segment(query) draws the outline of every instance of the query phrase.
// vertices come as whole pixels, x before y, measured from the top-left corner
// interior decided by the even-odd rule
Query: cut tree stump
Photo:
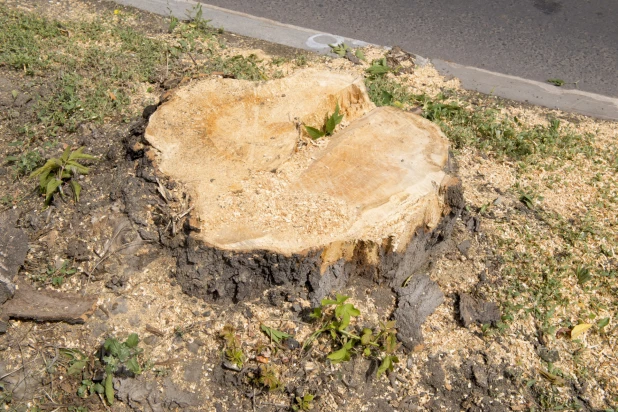
[[[219,299],[237,301],[258,296],[272,285],[302,285],[308,288],[313,302],[345,287],[351,276],[364,276],[399,290],[411,274],[423,267],[438,245],[449,236],[454,222],[464,205],[460,181],[451,174],[448,141],[437,126],[419,116],[391,107],[376,108],[367,95],[362,78],[352,74],[306,69],[282,79],[259,83],[229,79],[209,79],[190,84],[179,89],[151,115],[144,137],[156,149],[155,166],[160,172],[185,185],[195,203],[185,247],[177,250],[178,260],[177,279],[187,293],[209,300]],[[345,117],[333,136],[313,141],[306,136],[303,125],[320,128],[338,103]]]

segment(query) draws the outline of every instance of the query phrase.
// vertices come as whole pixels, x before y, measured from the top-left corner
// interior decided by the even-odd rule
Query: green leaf
[[[336,303],[339,304],[343,303],[350,298],[346,295],[336,294]]]
[[[609,323],[610,322],[610,318],[608,317],[606,318],[600,319],[598,323],[597,322],[597,327],[601,330],[605,328]]]
[[[291,337],[292,336],[286,333],[267,326],[262,324],[263,325],[260,325],[261,330],[272,340],[277,343],[280,343],[281,340],[287,338]]]
[[[372,330],[368,328],[365,328],[361,337],[361,344],[363,345],[367,345],[372,341],[373,335]]]
[[[62,181],[58,179],[54,178],[50,179],[52,180],[49,180],[46,186],[46,196],[45,203],[48,204],[51,200],[54,194],[58,188],[62,183]]]
[[[390,67],[389,67],[385,58],[381,58],[383,59],[375,60],[373,61],[371,66],[370,67],[366,69],[366,72],[372,76],[378,76],[383,75],[389,72],[390,71]]]
[[[77,202],[79,201],[79,197],[81,190],[81,186],[77,181],[73,180],[72,180],[70,182],[74,195],[74,199],[76,203]]]
[[[339,114],[340,110],[340,108],[338,102],[337,102],[336,106],[335,111],[327,120],[325,126],[325,131],[326,135],[331,135],[335,129],[337,125],[341,122],[344,116]]]
[[[556,79],[558,78],[554,79],[548,79],[547,82],[556,86],[559,87],[563,86],[565,83],[565,81],[560,79]]]
[[[71,148],[69,147],[67,147],[61,156],[60,159],[63,163],[66,163],[68,160],[71,153]]]
[[[137,346],[139,342],[139,338],[137,333],[133,333],[129,335],[125,342],[125,345],[129,348],[134,348]]]
[[[48,173],[53,170],[60,168],[62,165],[58,159],[54,158],[50,159],[41,167],[32,172],[30,175],[31,178],[39,175],[46,172]]]
[[[105,396],[107,401],[109,405],[113,405],[114,401],[113,375],[109,372],[106,376],[105,383]]]
[[[361,60],[365,60],[365,56],[362,50],[361,49],[357,49],[355,52],[355,56]]]
[[[67,373],[69,376],[76,375],[82,371],[87,364],[87,359],[83,359],[81,360],[77,360],[72,363],[67,370]]]
[[[105,388],[104,387],[104,386],[99,383],[97,383],[92,386],[92,390],[96,393],[100,394],[104,393]]]
[[[399,359],[396,356],[392,355],[387,355],[383,360],[377,371],[377,376],[380,377],[384,372],[388,371],[392,371],[394,368],[394,363],[398,363]]]
[[[355,317],[360,315],[360,311],[351,304],[347,303],[349,304],[341,304],[337,306],[335,310],[335,314],[337,317],[342,319],[345,315]]]
[[[326,357],[333,363],[337,363],[346,361],[350,360],[350,355],[351,357],[350,351],[354,344],[354,340],[350,340],[344,344],[340,349],[331,353]]]
[[[132,372],[137,375],[141,373],[141,369],[137,360],[135,357],[131,357],[126,363],[126,367]]]
[[[98,159],[94,156],[87,154],[82,153],[84,147],[80,147],[71,153],[68,159],[69,160],[85,159],[95,160]]]
[[[73,161],[68,161],[67,164],[67,168],[72,172],[75,174],[79,173],[82,174],[88,174],[89,170],[89,168],[78,163],[79,162]]]
[[[11,93],[14,100],[16,99],[19,93],[17,90],[12,90],[12,92]]]
[[[331,51],[336,54],[342,57],[345,56],[346,52],[351,48],[344,43],[340,43],[342,44],[329,44],[329,47],[331,47]]]
[[[104,343],[104,349],[112,355],[117,357],[120,353],[122,346],[120,342],[117,339],[113,338],[108,338]]]
[[[305,128],[310,137],[315,140],[325,136],[325,133],[313,127],[305,125]]]
[[[321,307],[317,307],[316,309],[315,307],[310,315],[311,320],[312,319],[320,319],[322,316],[322,311]]]
[[[386,356],[381,363],[377,371],[377,376],[379,377],[388,370],[392,370],[392,365],[391,358],[390,356]]]

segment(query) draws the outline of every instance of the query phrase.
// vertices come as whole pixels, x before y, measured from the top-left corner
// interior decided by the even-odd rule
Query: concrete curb
[[[459,78],[464,88],[509,99],[608,120],[618,120],[618,99],[606,96],[570,89],[562,89],[549,84],[435,59],[430,61],[442,75],[452,75]],[[291,25],[189,0],[116,0],[117,3],[134,7],[161,15],[173,15],[179,19],[187,18],[194,7],[201,3],[204,18],[210,20],[215,27],[222,27],[226,30],[238,34],[288,46],[324,54],[330,52],[328,44],[345,42],[352,46],[362,47],[370,44],[362,41]]]

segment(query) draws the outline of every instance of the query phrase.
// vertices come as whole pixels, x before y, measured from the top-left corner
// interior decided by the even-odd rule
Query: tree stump
[[[207,299],[237,301],[258,296],[271,286],[293,284],[307,287],[314,302],[346,286],[351,276],[365,276],[399,290],[410,275],[423,266],[437,245],[449,236],[454,221],[463,206],[461,185],[450,169],[448,141],[437,126],[419,116],[391,107],[376,108],[367,95],[362,78],[353,74],[305,69],[286,78],[259,83],[229,79],[210,79],[192,83],[177,90],[150,118],[144,137],[156,150],[155,166],[164,174],[185,185],[193,198],[192,227],[197,230],[188,233],[186,247],[178,253],[177,279],[187,293]],[[343,122],[332,136],[313,141],[304,132],[304,125],[320,128],[338,103],[344,116]]]

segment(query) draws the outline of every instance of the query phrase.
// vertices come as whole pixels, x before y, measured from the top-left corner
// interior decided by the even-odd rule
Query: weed
[[[370,76],[370,78],[374,78],[383,76],[387,73],[391,71],[391,69],[388,64],[386,58],[382,57],[384,58],[378,59],[373,61],[370,67],[365,70]]]
[[[209,25],[210,21],[203,18],[203,12],[201,4],[197,3],[192,7],[191,11],[187,13],[187,17],[190,22],[189,26],[193,27],[202,32],[207,33],[211,32],[213,28]]]
[[[83,159],[96,159],[96,157],[82,153],[83,147],[73,151],[68,147],[59,158],[51,158],[41,167],[33,172],[29,177],[39,177],[39,185],[41,192],[45,194],[45,204],[49,205],[55,193],[58,192],[64,197],[63,184],[68,182],[71,186],[75,202],[79,202],[79,197],[81,190],[81,186],[76,180],[79,175],[83,175],[89,173],[89,169],[78,162]]]
[[[225,344],[224,350],[224,354],[227,360],[238,367],[238,368],[242,368],[245,361],[245,356],[242,350],[241,346],[240,339],[237,335],[234,327],[230,325],[225,325],[223,329],[220,333],[220,337],[224,340]]]
[[[300,67],[308,65],[307,64],[307,55],[303,54],[299,54],[295,57],[295,61],[296,65]]]
[[[174,29],[177,27],[180,22],[178,18],[174,16],[172,11],[168,6],[168,14],[170,22],[169,21],[168,29],[168,33],[173,33]]]
[[[278,373],[274,366],[270,365],[260,365],[257,372],[257,376],[249,377],[260,386],[271,391],[279,389],[281,387],[281,383],[278,376]]]
[[[314,406],[313,403],[315,396],[311,394],[304,394],[306,395],[296,397],[293,405],[292,406],[292,411],[308,411],[312,410]]]
[[[261,326],[260,324],[260,329],[269,337],[272,342],[279,343],[284,339],[291,337],[292,336],[286,333],[267,326],[262,324]]]
[[[77,391],[78,396],[84,398],[94,394],[104,395],[107,402],[111,406],[114,402],[114,398],[113,377],[115,373],[137,375],[141,374],[142,370],[139,358],[143,350],[138,348],[139,338],[136,333],[131,333],[123,343],[114,337],[107,338],[99,350],[100,356],[95,359],[92,359],[76,349],[62,349],[61,353],[68,358],[69,364],[67,371],[67,375],[77,375],[83,372],[85,368],[102,368],[104,371],[104,375],[100,380],[90,379],[83,379]],[[91,371],[87,375],[92,376]]]
[[[14,173],[17,177],[27,175],[31,173],[35,169],[40,166],[42,162],[42,158],[38,150],[33,150],[24,152],[18,155],[6,156],[6,162],[12,166]]]
[[[212,59],[206,64],[202,70],[207,73],[218,72],[223,73],[224,77],[229,77],[239,79],[256,81],[261,80],[266,80],[267,78],[258,64],[261,62],[256,55],[252,54],[247,57],[239,55],[228,58],[223,58],[219,56]]]
[[[319,129],[305,125],[305,129],[311,138],[315,140],[325,136],[330,136],[334,131],[337,125],[340,124],[344,116],[343,114],[340,114],[340,108],[338,102],[336,104],[335,110],[332,115],[326,115],[325,124]]]
[[[329,44],[330,49],[331,47],[331,52],[338,55],[338,56],[342,57],[346,55],[346,53],[350,52],[353,50],[343,42],[340,44]]]
[[[563,86],[565,83],[565,81],[560,79],[556,79],[558,78],[554,79],[548,79],[547,82],[556,86],[559,87]]]
[[[303,343],[304,349],[323,334],[327,334],[339,348],[326,357],[333,363],[348,361],[355,353],[360,352],[366,357],[382,359],[377,371],[378,377],[387,371],[392,371],[398,359],[395,353],[399,346],[396,336],[395,321],[380,322],[379,329],[375,332],[369,328],[364,328],[359,336],[349,330],[351,319],[360,315],[360,311],[351,304],[346,302],[349,297],[337,294],[335,300],[323,299],[320,306],[314,309],[311,318],[321,322],[321,326]]]
[[[49,266],[47,270],[47,276],[51,278],[51,284],[56,287],[60,287],[65,282],[65,278],[69,277],[77,272],[77,269],[73,268],[69,268],[69,261],[65,260],[62,265],[59,269]]]

